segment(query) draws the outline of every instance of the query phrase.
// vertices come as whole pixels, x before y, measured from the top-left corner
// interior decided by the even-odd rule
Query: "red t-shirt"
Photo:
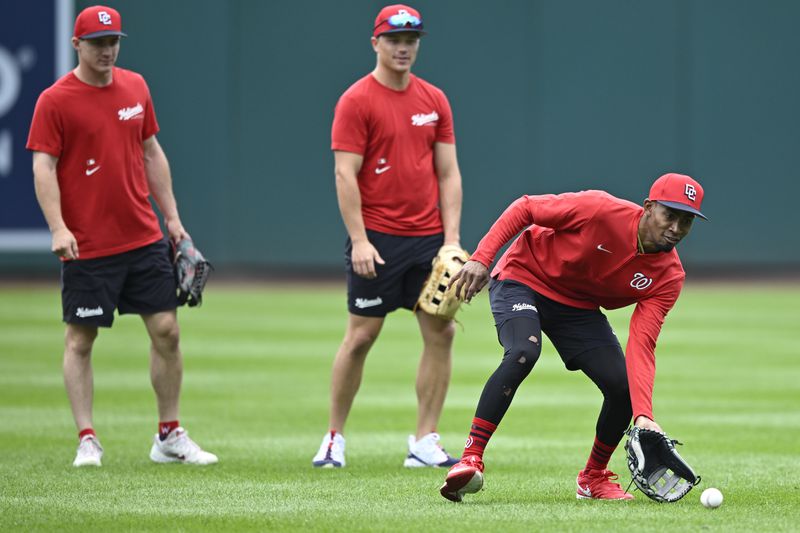
[[[436,142],[455,143],[451,108],[445,94],[438,88],[413,75],[407,88],[401,92],[381,85],[370,73],[352,85],[341,97],[336,107],[332,131],[332,150],[352,152],[363,156],[363,162],[358,178],[362,207],[362,214],[366,228],[394,235],[411,236],[433,235],[443,231],[439,202],[438,180],[434,164],[434,146]]]
[[[655,373],[655,345],[665,317],[679,296],[685,277],[677,252],[642,254],[638,252],[637,230],[643,211],[642,207],[602,191],[584,191],[557,195],[525,196],[512,203],[495,223],[479,244],[472,258],[489,267],[499,249],[515,235],[526,227],[502,257],[491,274],[501,279],[511,279],[525,284],[548,298],[570,306],[586,309],[614,309],[637,303],[630,321],[626,360],[634,417],[644,415],[652,419],[652,395]]]
[[[27,144],[28,150],[44,152],[58,158],[57,174],[60,191],[62,215],[66,226],[76,237],[81,260],[116,254],[150,244],[162,238],[162,232],[149,200],[149,188],[144,168],[143,141],[157,133],[158,127],[148,87],[140,74],[114,67],[112,84],[104,87],[96,87],[83,83],[71,72],[62,77],[40,95],[36,105]]]

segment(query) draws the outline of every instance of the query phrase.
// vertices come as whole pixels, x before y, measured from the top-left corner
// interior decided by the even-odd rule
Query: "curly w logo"
[[[647,288],[652,284],[653,280],[652,278],[647,278],[644,274],[637,272],[634,276],[630,284],[630,286],[639,290],[643,290]]]

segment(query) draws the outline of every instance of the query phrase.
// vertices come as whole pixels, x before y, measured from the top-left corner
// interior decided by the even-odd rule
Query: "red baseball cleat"
[[[618,500],[629,500],[633,499],[633,495],[624,491],[618,483],[612,483],[612,480],[618,479],[618,475],[609,470],[581,470],[576,479],[577,486],[576,499],[595,499]]]
[[[464,494],[469,494],[478,492],[483,486],[483,473],[484,467],[481,457],[470,455],[463,458],[457,463],[451,467],[447,474],[445,482],[439,491],[443,497],[454,502],[461,502]]]

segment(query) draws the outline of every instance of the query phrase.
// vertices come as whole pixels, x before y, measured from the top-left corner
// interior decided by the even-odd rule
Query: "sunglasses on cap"
[[[422,20],[418,17],[410,14],[407,10],[402,9],[396,14],[391,16],[377,25],[375,29],[385,22],[394,28],[407,28],[422,29],[423,25]]]

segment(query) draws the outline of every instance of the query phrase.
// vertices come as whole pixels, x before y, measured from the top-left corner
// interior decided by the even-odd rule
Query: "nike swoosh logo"
[[[382,168],[377,168],[375,169],[375,173],[379,175],[391,169],[391,166],[387,166]]]
[[[587,487],[583,487],[579,486],[579,490],[581,491],[584,496],[591,497],[591,492],[587,485]]]
[[[102,167],[98,166],[92,169],[88,169],[85,171],[86,175],[86,176],[90,176],[100,169]]]
[[[599,244],[597,247],[598,251],[599,250],[610,254],[614,252],[611,252],[611,251],[604,248],[602,244]]]

